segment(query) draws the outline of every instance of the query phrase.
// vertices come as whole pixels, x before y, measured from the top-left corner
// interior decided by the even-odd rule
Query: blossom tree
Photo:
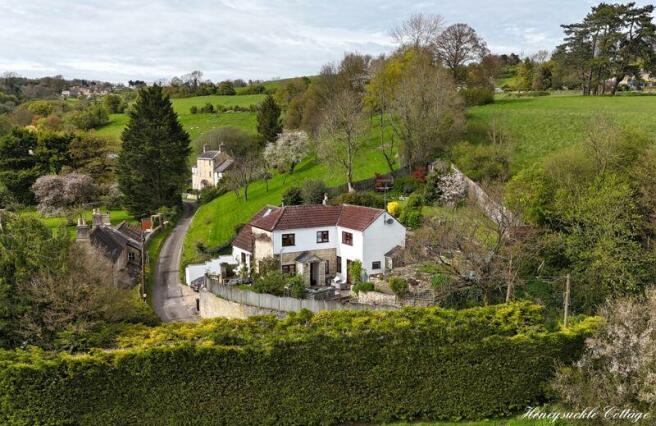
[[[264,151],[264,158],[268,165],[283,170],[287,170],[292,174],[297,164],[307,155],[309,145],[307,134],[303,131],[285,131],[278,136],[276,141],[267,145]]]

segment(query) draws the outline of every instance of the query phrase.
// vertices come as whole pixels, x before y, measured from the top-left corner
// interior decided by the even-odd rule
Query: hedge
[[[293,314],[281,321],[269,316],[238,320],[215,319],[196,324],[168,324],[158,327],[130,326],[113,340],[112,347],[83,354],[49,353],[33,349],[0,352],[0,423],[12,425],[108,424],[287,425],[330,424],[422,419],[480,419],[493,416],[506,416],[543,401],[545,386],[558,362],[571,362],[581,354],[584,338],[597,326],[598,318],[588,318],[564,331],[546,331],[540,309],[532,304],[516,304],[457,311],[429,308],[408,308],[398,311],[348,311]]]

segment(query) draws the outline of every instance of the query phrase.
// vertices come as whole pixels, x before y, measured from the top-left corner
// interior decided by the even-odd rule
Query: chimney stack
[[[222,153],[223,151],[224,145],[225,144],[221,142],[219,145],[218,150],[219,153]]]
[[[76,241],[89,241],[89,228],[85,221],[82,217],[79,217],[78,219],[76,237]]]
[[[210,145],[207,144],[203,145],[203,153],[206,153],[208,151],[209,147],[209,146]]]

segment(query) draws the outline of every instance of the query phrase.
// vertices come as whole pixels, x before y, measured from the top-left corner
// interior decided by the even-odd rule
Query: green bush
[[[384,209],[385,205],[384,198],[378,194],[366,192],[347,192],[337,196],[332,199],[331,203],[335,205],[344,204],[349,204]]]
[[[303,203],[303,199],[301,189],[297,187],[288,187],[282,195],[282,203],[287,206],[288,205],[299,205]]]
[[[410,176],[403,177],[399,177],[394,180],[394,184],[393,191],[407,195],[408,195],[415,191],[420,187],[421,187],[422,183],[417,181],[417,180]]]
[[[422,207],[424,204],[424,199],[422,195],[418,193],[414,193],[409,196],[405,205],[405,208],[413,209],[417,209]]]
[[[258,274],[257,278],[254,281],[252,287],[255,292],[260,293],[265,293],[279,296],[283,295],[287,281],[287,277],[282,272],[275,270],[269,271],[264,274]]]
[[[301,192],[301,196],[304,204],[321,204],[327,191],[326,186],[323,181],[319,180],[305,180],[302,185]]]
[[[360,292],[364,292],[364,293],[376,290],[372,282],[361,282],[359,283],[354,285],[352,289],[353,293],[359,294]]]
[[[200,192],[199,199],[199,204],[206,204],[223,195],[227,192],[226,189],[221,186],[217,187],[213,186],[203,188]]]
[[[404,207],[400,215],[399,220],[403,225],[410,229],[415,229],[420,227],[422,223],[423,219],[423,215],[420,208],[410,208]]]
[[[304,285],[302,276],[299,274],[294,276],[290,278],[287,285],[289,289],[289,293],[291,297],[302,299],[305,295],[306,289],[305,285]]]
[[[494,103],[494,90],[487,88],[473,87],[460,90],[459,92],[462,96],[466,106],[474,106],[485,105],[489,104]]]
[[[546,386],[558,364],[568,364],[580,357],[585,339],[600,321],[589,318],[563,331],[546,331],[539,306],[522,303],[456,311],[433,308],[409,308],[393,311],[331,311],[313,315],[304,311],[279,321],[272,316],[254,317],[247,320],[212,319],[199,324],[170,323],[159,327],[130,326],[115,340],[118,349],[94,351],[79,355],[26,350],[0,351],[0,423],[7,425],[43,424],[110,425],[120,424],[273,425],[295,425],[383,423],[421,419],[477,419],[506,416],[544,402]]]
[[[388,280],[388,284],[390,288],[394,293],[397,297],[402,298],[407,294],[409,287],[407,282],[404,278],[400,277],[392,277]]]
[[[362,265],[361,261],[357,260],[355,260],[350,263],[348,267],[348,275],[351,279],[354,285],[362,282]]]

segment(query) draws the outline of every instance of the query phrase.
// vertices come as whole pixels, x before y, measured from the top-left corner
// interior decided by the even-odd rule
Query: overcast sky
[[[540,49],[553,49],[561,38],[560,24],[579,21],[596,1],[582,0],[446,0],[436,1],[360,0],[305,1],[301,0],[167,0],[153,1],[107,0],[68,1],[60,0],[0,0],[0,73],[10,71],[29,76],[61,75],[118,82],[136,78],[151,81],[183,74],[196,69],[203,71],[205,77],[214,80],[230,78],[261,79],[316,74],[322,64],[339,60],[347,50],[377,55],[394,49],[388,30],[414,12],[423,12],[443,15],[447,23],[465,22],[475,27],[494,53],[533,53]]]

